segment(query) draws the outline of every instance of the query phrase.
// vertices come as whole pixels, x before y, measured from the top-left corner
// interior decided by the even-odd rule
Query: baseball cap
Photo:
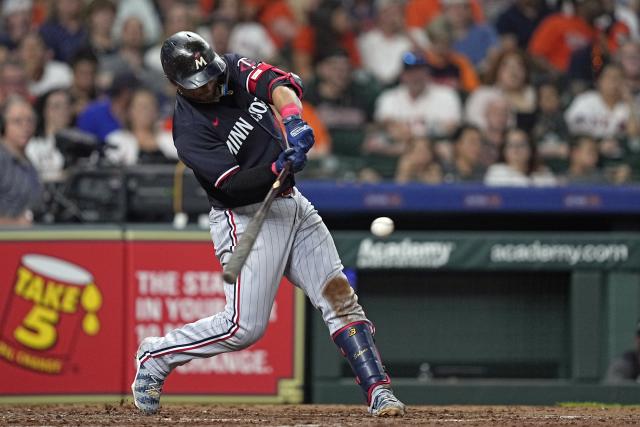
[[[415,52],[411,51],[407,51],[402,55],[403,68],[404,70],[418,68],[420,67],[429,68],[429,66],[426,60],[422,54]]]

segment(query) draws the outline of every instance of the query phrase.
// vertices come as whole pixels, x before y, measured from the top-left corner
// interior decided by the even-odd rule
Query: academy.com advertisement
[[[27,240],[0,238],[0,379],[0,396],[35,395],[92,395],[129,394],[129,387],[135,372],[134,355],[140,341],[147,336],[161,336],[185,324],[209,317],[225,309],[225,294],[234,288],[223,282],[221,268],[215,257],[212,245],[208,239],[146,239],[139,241],[119,235],[109,240],[78,240],[34,239],[32,234]],[[236,400],[296,402],[302,399],[302,365],[303,337],[299,329],[303,327],[303,307],[294,287],[283,280],[276,296],[266,334],[257,343],[244,350],[196,360],[177,368],[165,384],[165,395],[204,395]]]

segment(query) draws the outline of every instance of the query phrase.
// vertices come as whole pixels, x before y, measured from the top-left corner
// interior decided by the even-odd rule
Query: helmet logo
[[[196,69],[197,70],[198,70],[202,67],[206,66],[207,64],[206,60],[202,57],[201,56],[199,52],[197,52],[196,54],[195,52],[194,58]]]

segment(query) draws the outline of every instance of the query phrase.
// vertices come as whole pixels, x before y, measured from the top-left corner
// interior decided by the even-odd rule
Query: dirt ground
[[[367,415],[365,406],[333,405],[223,405],[219,404],[201,405],[166,404],[158,415],[142,416],[130,403],[120,405],[98,404],[68,405],[0,405],[0,426],[73,426],[112,425],[159,426],[180,425],[203,426],[207,425],[244,426],[371,426],[404,425],[447,426],[573,426],[640,426],[640,407],[582,407],[564,408],[560,407],[492,406],[410,406],[405,418],[387,419],[374,418]]]

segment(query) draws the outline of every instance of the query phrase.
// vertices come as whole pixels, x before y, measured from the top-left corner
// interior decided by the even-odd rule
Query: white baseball
[[[378,237],[386,237],[390,235],[394,230],[394,223],[392,219],[387,217],[379,217],[372,222],[370,227],[371,233]]]

